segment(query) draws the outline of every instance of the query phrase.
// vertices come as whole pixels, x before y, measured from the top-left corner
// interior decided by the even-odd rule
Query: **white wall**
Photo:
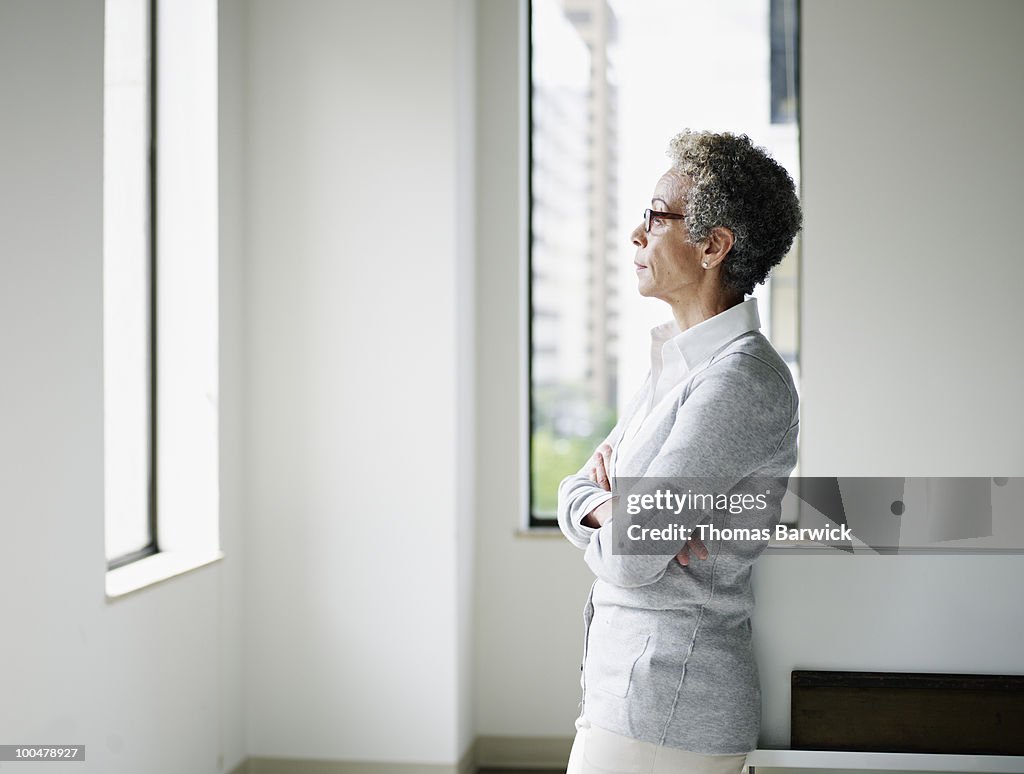
[[[1024,355],[1018,336],[1024,314],[1015,297],[1024,280],[1024,263],[1016,236],[1024,157],[1017,140],[1024,110],[1018,75],[1024,70],[1024,3],[915,0],[817,0],[802,5],[804,280],[802,387],[804,463],[810,475],[1021,475],[1024,471],[1024,414],[1019,403]],[[506,214],[517,209],[519,155],[517,90],[516,0],[505,0],[480,7],[478,297],[487,301],[479,321],[478,394],[479,491],[491,506],[479,516],[478,729],[482,735],[570,736],[578,705],[583,603],[591,578],[580,553],[563,541],[518,537],[523,455],[519,434],[522,364],[508,354],[518,351],[520,226]],[[764,697],[762,745],[789,745],[789,672],[795,668],[1024,673],[1024,613],[1017,598],[1024,574],[1021,556],[791,556],[768,551],[755,568],[757,607],[754,621]]]
[[[0,261],[0,356],[5,364],[0,385],[0,521],[0,607],[5,617],[0,659],[5,666],[0,722],[5,743],[85,743],[88,754],[82,772],[216,772],[222,753],[225,770],[237,762],[242,750],[240,676],[235,666],[240,646],[239,608],[241,584],[238,530],[237,416],[231,408],[237,383],[229,373],[223,381],[221,543],[226,559],[109,603],[105,599],[103,484],[102,255],[103,1],[95,0],[5,0],[0,5]],[[238,298],[227,288],[222,336],[229,349],[238,332],[232,321]],[[229,245],[227,263],[238,258]]]
[[[802,152],[803,182],[802,454],[808,475],[1024,475],[1024,411],[1019,400],[1024,376],[1023,309],[1017,297],[1024,282],[1024,256],[1015,227],[1023,197],[1024,153],[1018,140],[1024,121],[1024,94],[1018,86],[1023,67],[1024,4],[1010,1],[818,0],[802,4]],[[755,619],[765,696],[763,742],[782,745],[789,740],[789,671],[794,668],[1018,674],[1024,672],[1024,613],[1018,591],[1024,581],[1024,557],[1017,555],[802,557],[769,555],[754,569],[759,608]]]
[[[1017,297],[1024,282],[1024,254],[1016,227],[1024,194],[1024,153],[1019,142],[1024,119],[1024,92],[1018,87],[1024,68],[1024,5],[1014,0],[899,0],[824,0],[803,6],[802,156],[806,228],[803,241],[803,451],[809,475],[1021,475],[1024,471],[1024,413],[1019,402],[1024,374],[1024,349],[1018,337],[1024,314]]]
[[[254,0],[246,5],[245,231],[246,539],[246,620],[247,752],[267,756],[452,764],[460,758],[470,740],[470,649],[471,529],[468,432],[472,378],[471,298],[461,290],[471,280],[470,233],[460,219],[460,205],[472,212],[466,106],[472,80],[457,72],[468,56],[469,4],[452,0],[391,2]]]

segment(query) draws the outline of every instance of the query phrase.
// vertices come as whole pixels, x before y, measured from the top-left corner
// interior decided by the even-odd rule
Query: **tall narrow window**
[[[217,0],[106,0],[104,184],[104,315],[106,595],[113,599],[220,559],[219,514],[218,280],[219,276]]]
[[[156,529],[156,450],[155,211],[155,0],[105,0],[104,117],[104,333],[106,557],[109,570],[157,552]]]
[[[558,481],[580,468],[613,426],[620,408],[637,391],[649,365],[649,329],[672,315],[665,303],[638,296],[629,234],[648,205],[654,184],[670,164],[665,154],[669,138],[686,128],[746,133],[785,166],[799,186],[797,0],[737,0],[728,3],[652,0],[532,0],[530,7],[530,233],[529,246],[530,526],[554,526]],[[768,282],[755,289],[763,329],[799,379],[798,241]]]

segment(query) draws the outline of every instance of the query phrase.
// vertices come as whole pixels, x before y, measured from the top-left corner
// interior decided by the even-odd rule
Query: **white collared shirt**
[[[761,329],[756,297],[752,297],[681,332],[674,318],[651,329],[651,369],[647,397],[638,405],[614,451],[614,458],[618,458],[643,427],[644,421],[659,403],[670,394],[677,394],[689,376],[729,342],[748,331]]]

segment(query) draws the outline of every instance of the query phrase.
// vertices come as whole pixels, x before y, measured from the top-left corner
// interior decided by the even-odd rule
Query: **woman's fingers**
[[[684,566],[689,564],[690,555],[692,546],[694,554],[701,559],[706,559],[709,554],[704,543],[695,537],[693,537],[687,542],[676,556],[677,560]]]
[[[676,558],[680,564],[686,566],[689,562],[689,545],[687,542],[676,556]]]
[[[699,558],[704,559],[708,558],[709,553],[704,543],[696,537],[692,537],[688,542],[688,545],[691,545]]]
[[[596,483],[607,491],[611,491],[611,485],[609,473],[610,467],[611,447],[607,444],[602,444],[595,452],[591,459],[591,463],[587,474],[590,480]]]
[[[595,482],[600,486],[610,492],[610,486],[608,482],[607,472],[606,472],[603,458],[598,452],[595,456],[594,468],[595,474]]]
[[[598,484],[608,491],[611,491],[611,485],[609,473],[611,466],[611,447],[607,444],[602,444],[598,449],[596,453],[599,458],[600,465],[599,470],[599,477]]]
[[[611,485],[608,473],[610,466],[608,453],[605,452],[605,446],[601,446],[596,453],[597,481],[598,484],[607,491],[611,491]]]

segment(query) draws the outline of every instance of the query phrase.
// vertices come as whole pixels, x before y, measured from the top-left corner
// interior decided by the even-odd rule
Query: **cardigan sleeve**
[[[612,493],[604,489],[595,483],[582,471],[564,478],[559,487],[557,512],[559,527],[568,540],[580,549],[586,549],[591,541],[591,536],[599,530],[581,524],[582,520],[594,509],[613,497]]]
[[[732,353],[713,363],[694,379],[691,390],[679,405],[669,435],[641,479],[632,479],[629,494],[641,495],[663,489],[680,490],[680,480],[714,481],[715,491],[725,493],[768,463],[779,448],[791,425],[796,404],[788,384],[774,367],[757,357],[746,353]],[[638,587],[658,582],[686,540],[662,542],[656,555],[613,552],[613,516],[598,529],[590,530],[590,540],[585,552],[585,561],[598,578],[617,586]],[[708,513],[694,508],[677,514],[668,509],[640,515],[629,523],[657,529],[677,525],[691,529]]]

